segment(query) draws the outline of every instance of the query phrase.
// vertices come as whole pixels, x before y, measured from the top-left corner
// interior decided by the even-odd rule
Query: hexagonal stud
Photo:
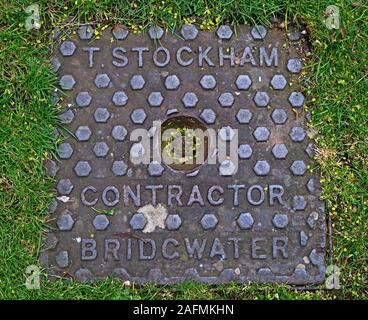
[[[130,117],[133,123],[136,124],[143,124],[147,116],[143,108],[140,108],[133,110]]]
[[[284,143],[280,143],[282,144],[275,144],[273,148],[272,149],[272,153],[276,159],[285,159],[288,153],[288,150]]]
[[[313,159],[314,153],[314,147],[312,143],[309,143],[305,149],[305,151],[311,159],[312,157]]]
[[[313,249],[310,254],[309,257],[310,262],[314,265],[316,266],[320,266],[324,265],[324,255],[323,253],[319,253],[315,250],[317,249]]]
[[[242,74],[237,77],[236,82],[235,82],[238,89],[241,90],[248,90],[252,84],[252,82],[251,78],[247,75],[246,74]]]
[[[69,211],[64,211],[59,217],[57,221],[57,225],[59,230],[62,231],[69,231],[73,228],[74,222],[74,221]]]
[[[101,231],[106,230],[110,222],[109,221],[105,214],[98,214],[100,215],[96,215],[92,223],[95,229],[99,231]]]
[[[115,125],[112,130],[112,134],[113,138],[117,141],[123,141],[125,138],[127,134],[127,132],[126,128],[122,125]]]
[[[317,212],[313,212],[307,217],[306,222],[311,229],[315,229],[316,228],[316,224],[318,219],[318,214]]]
[[[109,76],[105,73],[103,74],[97,74],[96,78],[95,78],[94,82],[97,88],[107,88],[109,86],[110,82],[110,80]]]
[[[57,191],[58,191],[60,195],[69,195],[72,191],[74,187],[70,179],[66,178],[68,179],[60,179],[57,185]]]
[[[215,214],[204,214],[202,218],[200,223],[201,223],[203,229],[206,230],[213,229],[217,226],[218,222],[218,220]]]
[[[258,127],[254,130],[253,135],[257,142],[264,142],[268,140],[270,133],[269,129],[265,127]]]
[[[94,29],[89,25],[82,25],[78,30],[78,34],[80,39],[83,40],[90,40],[92,37],[94,33]]]
[[[216,81],[214,77],[215,76],[209,75],[203,75],[200,81],[200,84],[203,89],[210,90],[215,88],[216,86]]]
[[[54,57],[51,60],[52,71],[56,73],[59,69],[61,66],[61,64],[58,58]]]
[[[66,124],[70,124],[73,120],[75,116],[74,112],[70,109],[69,109],[64,112],[60,114],[59,114],[58,118],[60,119],[61,123]]]
[[[186,92],[183,97],[182,100],[184,107],[188,108],[192,108],[196,106],[198,102],[198,98],[196,94],[193,92]]]
[[[273,88],[273,89],[278,90],[283,90],[286,86],[287,85],[287,81],[285,77],[284,76],[280,74],[277,74],[273,76],[270,83]]]
[[[161,93],[161,92],[156,91],[158,92],[151,92],[147,99],[150,106],[153,107],[160,107],[162,104],[164,99]]]
[[[112,33],[115,39],[118,40],[122,40],[126,39],[129,33],[129,31],[125,26],[121,25],[117,25],[112,29]]]
[[[304,247],[305,246],[307,245],[309,238],[309,237],[303,230],[301,231],[300,232],[300,245]]]
[[[269,103],[270,99],[267,93],[268,92],[261,92],[257,91],[254,97],[254,101],[257,107],[267,107],[267,106]]]
[[[303,106],[305,98],[303,94],[300,92],[292,92],[289,97],[288,100],[292,107],[294,107],[299,108]]]
[[[309,157],[309,158],[313,159],[315,154],[315,147],[313,143],[308,143],[308,145],[306,146],[304,150]],[[309,132],[308,135],[313,134],[312,132]]]
[[[251,156],[253,151],[250,145],[248,144],[240,144],[238,148],[238,152],[239,158],[244,159],[249,159]]]
[[[288,117],[287,113],[282,109],[281,108],[277,108],[272,111],[271,116],[272,119],[275,124],[283,124],[287,121]]]
[[[201,112],[200,117],[205,123],[210,124],[214,124],[216,120],[216,113],[211,109],[205,109]]]
[[[309,179],[306,185],[307,190],[312,193],[313,192],[314,192],[316,188],[314,179],[312,178],[310,179]]]
[[[101,107],[100,107],[95,110],[94,115],[95,121],[98,123],[106,123],[110,116],[110,114],[107,108]]]
[[[139,90],[143,88],[145,84],[145,81],[142,75],[133,75],[130,81],[130,85],[133,90]]]
[[[78,140],[81,141],[88,141],[90,138],[92,134],[92,132],[88,126],[79,126],[76,131],[75,134]]]
[[[61,143],[58,148],[58,155],[60,159],[68,159],[72,156],[73,152],[73,149],[70,143]]]
[[[46,236],[44,243],[46,251],[48,249],[55,249],[59,241],[55,234],[53,233],[48,233]],[[53,212],[47,211],[51,213],[55,212],[55,210]]]
[[[47,160],[46,162],[45,160],[45,168],[48,175],[48,176],[53,177],[55,177],[60,168],[59,167],[55,161],[51,160]]]
[[[52,198],[52,199],[48,206],[47,211],[49,213],[54,213],[56,210],[58,206],[58,200],[57,202],[56,198]]]
[[[161,176],[164,170],[164,168],[161,164],[156,161],[152,161],[148,166],[148,172],[150,176]]]
[[[157,26],[151,26],[148,30],[149,37],[153,40],[157,40],[161,39],[164,33],[164,31],[161,27]]]
[[[224,92],[219,96],[218,101],[221,107],[231,107],[234,103],[234,96],[229,92]]]
[[[126,105],[128,101],[128,97],[124,91],[119,91],[115,92],[112,98],[112,100],[115,106],[120,107],[120,106],[124,106]]]
[[[147,222],[147,221],[144,214],[138,212],[133,215],[130,221],[130,225],[133,230],[143,230]]]
[[[61,268],[65,268],[68,267],[69,263],[69,256],[68,251],[61,251],[56,254],[55,257],[55,261],[57,265]]]
[[[52,40],[59,40],[61,37],[62,32],[60,28],[59,27],[55,27],[52,31],[51,34]]]
[[[64,75],[60,78],[59,82],[60,86],[63,90],[71,90],[74,86],[76,82],[73,76],[71,75]]]
[[[126,174],[128,167],[123,160],[117,160],[119,161],[114,161],[111,169],[115,176],[124,176]]]
[[[292,164],[290,168],[290,169],[294,175],[299,176],[304,175],[304,172],[305,174],[307,168],[304,162],[305,161],[299,160],[295,160]]]
[[[87,161],[78,161],[75,167],[74,168],[75,174],[79,177],[85,177],[89,175],[91,171],[91,167]]]
[[[88,92],[84,91],[78,93],[75,100],[78,107],[88,107],[90,104],[92,100],[92,98],[89,94]]]
[[[108,153],[109,149],[108,145],[104,142],[96,142],[94,146],[93,150],[97,158],[98,157],[105,157]]]
[[[182,223],[182,221],[179,215],[177,214],[169,214],[166,219],[165,223],[168,230],[178,230],[180,227]]]
[[[251,31],[251,34],[254,40],[261,40],[265,38],[267,34],[267,30],[264,26],[260,25],[257,25],[253,27]]]
[[[224,126],[219,130],[218,135],[222,141],[231,141],[233,138],[235,134],[234,130],[230,127],[232,126]]]
[[[264,176],[268,175],[270,171],[270,167],[269,163],[265,160],[260,160],[258,161],[257,161],[253,168],[254,172],[259,176]]]
[[[285,228],[288,224],[288,216],[286,214],[278,213],[276,214],[275,214],[272,220],[273,225],[277,228],[281,229]]]
[[[72,56],[74,53],[76,49],[76,47],[74,43],[72,41],[68,40],[66,41],[64,41],[60,46],[60,51],[63,56]]]
[[[289,59],[287,63],[287,68],[289,72],[294,73],[299,73],[301,71],[302,67],[302,63],[300,59],[294,58],[293,59]]]
[[[298,211],[303,211],[306,207],[307,203],[304,197],[305,196],[298,195],[296,196],[294,196],[292,202],[292,206],[293,210]]]
[[[226,25],[223,25],[219,27],[216,32],[217,36],[221,39],[230,39],[232,36],[233,32],[230,26]]]
[[[244,213],[240,213],[239,218],[238,216],[237,223],[238,225],[241,230],[246,230],[251,229],[254,223],[254,220],[251,214],[252,213],[246,212],[242,212]]]
[[[59,103],[60,99],[60,98],[57,92],[52,92],[50,97],[50,101],[53,107],[54,106],[55,106]]]
[[[240,124],[249,124],[252,118],[252,114],[250,110],[248,109],[239,109],[239,110],[236,115],[236,118]]]
[[[220,164],[218,169],[221,176],[230,176],[235,174],[237,169],[234,163],[230,160],[225,160]]]
[[[289,135],[290,137],[293,142],[299,142],[303,141],[306,135],[306,134],[303,128],[301,127],[294,127],[290,130]]]
[[[165,83],[164,83],[167,90],[176,90],[180,86],[180,82],[179,78],[175,75],[170,75],[165,78]]]
[[[94,278],[93,274],[92,273],[89,269],[83,267],[78,269],[75,272],[75,280],[82,283],[86,283],[91,282]]]
[[[198,33],[198,29],[193,25],[184,25],[181,29],[181,35],[183,36],[184,40],[193,40],[197,37]]]

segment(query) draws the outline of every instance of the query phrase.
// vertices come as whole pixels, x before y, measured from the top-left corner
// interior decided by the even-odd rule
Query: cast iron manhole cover
[[[305,98],[297,85],[303,55],[300,41],[291,41],[281,30],[242,26],[235,30],[228,26],[221,26],[217,31],[199,31],[193,26],[185,26],[176,34],[167,33],[160,28],[150,28],[146,34],[137,35],[120,26],[103,32],[100,39],[94,39],[92,27],[83,26],[71,39],[60,40],[55,50],[52,64],[60,79],[60,86],[66,94],[61,104],[69,107],[59,117],[72,134],[63,141],[59,149],[59,160],[48,163],[49,172],[56,177],[57,196],[49,208],[54,228],[48,235],[41,259],[51,274],[70,276],[79,281],[115,276],[135,282],[171,283],[192,280],[213,283],[234,281],[243,282],[286,282],[296,284],[320,283],[324,280],[325,228],[323,204],[319,199],[320,192],[318,176],[312,169],[312,139],[303,108]],[[169,165],[153,158],[153,153],[164,146],[157,131],[157,122],[179,131],[187,126],[216,132],[218,145],[204,154],[204,163],[200,165]],[[135,160],[144,158],[147,162],[136,164]],[[217,159],[216,163],[210,165],[210,159]],[[143,142],[149,140],[148,148]]]

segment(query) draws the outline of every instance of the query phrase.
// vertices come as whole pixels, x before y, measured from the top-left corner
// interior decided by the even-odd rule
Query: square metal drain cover
[[[195,26],[185,26],[174,35],[158,27],[149,29],[147,33],[136,35],[121,26],[103,32],[98,40],[93,38],[93,27],[83,25],[71,39],[60,40],[55,48],[52,66],[59,75],[60,86],[65,92],[60,103],[67,108],[59,117],[71,134],[60,144],[58,160],[47,163],[48,173],[56,178],[56,196],[49,209],[53,228],[48,234],[40,259],[51,273],[85,281],[112,276],[136,282],[174,283],[189,280],[217,283],[233,281],[242,282],[279,282],[297,284],[319,283],[325,279],[325,221],[318,176],[313,170],[312,132],[307,125],[309,116],[303,111],[304,97],[297,85],[303,63],[301,41],[290,39],[282,30],[241,26],[235,30],[228,26],[222,26],[215,31],[199,31]],[[224,140],[237,139],[235,163],[229,159],[215,164],[206,163],[189,172],[178,171],[154,160],[147,164],[134,164],[130,157],[148,152],[130,136],[137,129],[146,129],[152,135],[154,121],[164,121],[179,116],[195,118],[205,127],[215,129]]]

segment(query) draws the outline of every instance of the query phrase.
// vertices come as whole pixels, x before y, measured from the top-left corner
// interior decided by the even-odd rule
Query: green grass
[[[33,2],[12,0],[1,0],[0,25],[0,253],[0,299],[96,298],[101,299],[156,299],[161,298],[224,299],[291,299],[368,298],[367,276],[368,272],[368,174],[368,81],[367,77],[368,53],[368,8],[363,5],[352,5],[350,1],[332,1],[340,7],[341,30],[329,30],[325,27],[323,13],[327,5],[333,4],[329,0],[311,1],[280,1],[274,0],[244,1],[220,0],[211,2],[201,0],[123,1],[117,6],[110,0],[92,1],[37,1],[41,7],[42,29],[26,32],[24,25],[26,14],[23,9]],[[192,283],[157,287],[152,285],[124,288],[120,282],[111,280],[90,285],[59,281],[51,283],[43,281],[40,290],[27,290],[24,284],[26,266],[36,263],[43,235],[46,230],[45,209],[52,196],[49,191],[53,182],[45,178],[42,163],[48,155],[47,150],[54,152],[56,143],[53,139],[53,127],[57,125],[56,110],[51,107],[49,94],[56,84],[56,77],[50,72],[48,60],[51,53],[50,33],[54,26],[72,27],[80,21],[95,21],[104,24],[123,23],[136,30],[144,29],[151,23],[158,23],[172,29],[181,25],[185,19],[195,18],[198,25],[215,28],[219,22],[242,23],[265,22],[266,18],[275,14],[283,16],[286,22],[299,22],[307,25],[313,54],[304,76],[310,85],[306,92],[309,96],[308,106],[312,111],[312,122],[318,133],[317,143],[318,147],[317,164],[323,178],[323,194],[327,207],[327,213],[332,218],[335,262],[341,270],[341,291],[320,290],[298,291],[286,286],[272,285],[242,285],[236,284],[213,286]],[[66,22],[66,17],[74,17],[71,23]]]

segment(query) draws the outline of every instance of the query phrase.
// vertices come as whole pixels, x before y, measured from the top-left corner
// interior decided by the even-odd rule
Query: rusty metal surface
[[[48,163],[49,174],[55,175],[56,198],[49,208],[52,228],[48,234],[40,259],[52,275],[64,275],[82,282],[112,275],[135,282],[173,283],[190,279],[212,283],[235,281],[242,282],[285,282],[295,284],[321,283],[324,279],[325,231],[323,204],[319,199],[320,191],[318,175],[313,169],[312,132],[307,125],[303,97],[297,84],[303,57],[300,41],[290,41],[282,30],[240,27],[236,31],[226,26],[214,31],[196,31],[194,26],[186,26],[176,34],[150,29],[147,34],[136,35],[121,27],[103,32],[101,39],[95,40],[84,28],[70,39],[59,41],[55,48],[52,64],[66,95],[60,103],[67,108],[59,117],[71,133],[60,146],[59,159]],[[192,116],[210,128],[218,130],[229,125],[239,131],[239,169],[234,176],[221,176],[221,166],[205,164],[192,174],[175,171],[166,166],[134,165],[129,160],[130,149],[134,143],[129,140],[130,131],[138,127],[149,129],[155,120],[166,121],[170,116]],[[141,195],[135,204],[128,191]],[[140,64],[138,50],[143,50]],[[208,48],[208,58],[203,58]],[[168,51],[171,59],[166,61]]]

